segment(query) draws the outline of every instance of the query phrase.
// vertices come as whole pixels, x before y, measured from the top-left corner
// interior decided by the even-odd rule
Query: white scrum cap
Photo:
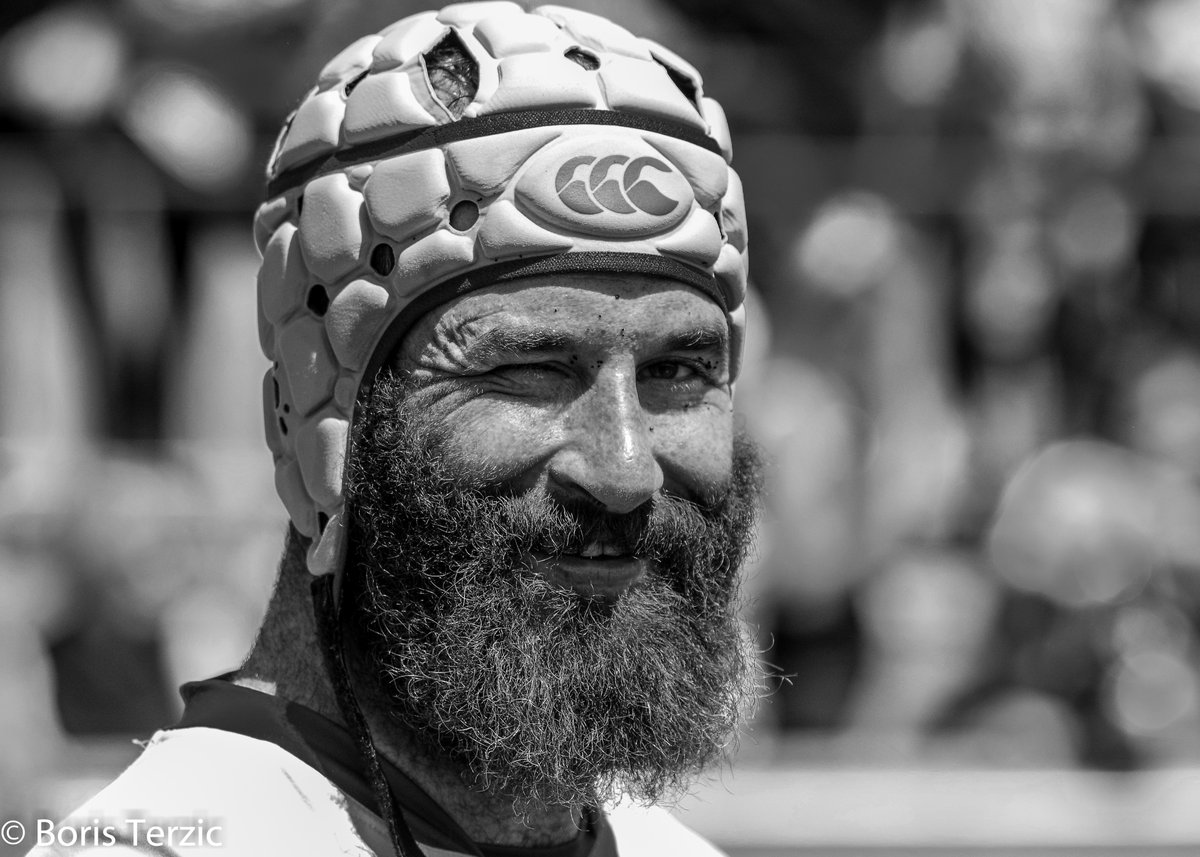
[[[729,131],[720,105],[704,95],[697,70],[670,51],[592,13],[546,5],[528,12],[512,2],[474,2],[408,17],[352,44],[328,63],[285,125],[268,168],[268,198],[256,212],[255,238],[263,259],[258,279],[259,334],[263,351],[272,362],[263,383],[266,439],[275,460],[277,489],[298,532],[312,539],[307,562],[314,575],[339,571],[344,547],[343,471],[355,399],[408,328],[427,311],[466,291],[522,277],[559,272],[636,272],[672,278],[704,292],[723,307],[730,323],[734,374],[740,357],[747,275],[746,226],[741,183],[732,169]],[[468,103],[446,105],[429,77],[427,57],[448,49],[463,58],[478,84]]]

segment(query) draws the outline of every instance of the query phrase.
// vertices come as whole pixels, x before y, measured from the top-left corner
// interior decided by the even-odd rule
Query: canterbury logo
[[[607,211],[619,214],[631,214],[639,211],[656,216],[668,215],[679,206],[680,201],[667,196],[648,179],[640,177],[647,168],[668,173],[672,170],[666,163],[654,157],[644,156],[631,159],[623,155],[610,155],[598,159],[594,156],[582,155],[568,159],[558,170],[555,180],[555,188],[559,198],[567,207],[578,214],[592,215]],[[590,165],[586,181],[576,177],[581,168]]]

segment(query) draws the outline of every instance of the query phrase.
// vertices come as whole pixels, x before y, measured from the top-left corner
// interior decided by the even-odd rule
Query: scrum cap
[[[720,105],[704,95],[697,70],[673,53],[594,14],[548,5],[527,12],[513,2],[474,2],[414,15],[353,43],[330,61],[283,128],[268,169],[268,197],[255,216],[255,238],[263,259],[258,279],[259,333],[263,350],[272,363],[263,384],[267,443],[275,459],[277,490],[299,532],[313,540],[307,562],[314,575],[338,571],[342,560],[343,469],[355,399],[401,336],[423,313],[462,292],[519,277],[558,272],[638,272],[670,277],[701,290],[724,307],[730,324],[735,375],[741,348],[747,269],[745,215],[740,181],[732,169],[728,127]],[[466,104],[447,104],[430,78],[430,57],[447,50],[465,59],[475,91]]]

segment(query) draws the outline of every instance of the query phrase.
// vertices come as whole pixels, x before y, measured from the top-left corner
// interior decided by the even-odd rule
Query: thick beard
[[[629,516],[560,504],[540,492],[513,496],[476,475],[468,479],[441,454],[439,439],[421,415],[406,406],[404,384],[385,375],[359,414],[348,470],[350,549],[346,587],[350,629],[400,723],[462,764],[479,788],[544,805],[594,804],[624,795],[643,802],[678,797],[701,770],[716,761],[761,694],[761,673],[749,635],[736,617],[739,569],[750,543],[761,483],[757,453],[749,439],[737,438],[732,484],[716,486],[698,503],[662,495]],[[529,569],[529,553],[574,553],[599,533],[633,546],[652,570],[635,587],[612,600],[591,599],[553,585]]]

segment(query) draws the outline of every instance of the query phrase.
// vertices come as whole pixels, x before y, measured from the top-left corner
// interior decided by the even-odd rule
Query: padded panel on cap
[[[708,133],[718,144],[727,164],[731,164],[733,156],[731,136],[725,112],[719,103],[713,99],[702,96],[701,103],[702,112],[708,126]]]
[[[727,313],[730,329],[730,380],[736,380],[740,373],[744,350],[747,308],[744,300],[736,308]]]
[[[302,316],[289,323],[278,336],[278,349],[281,364],[285,369],[295,411],[298,416],[306,416],[331,396],[333,380],[338,374],[334,356],[326,340],[324,324],[318,319]]]
[[[379,34],[371,34],[357,40],[345,48],[325,65],[318,78],[318,86],[324,90],[348,81],[371,67],[373,60],[373,49],[382,40]]]
[[[260,347],[266,357],[270,360],[276,360],[275,330],[274,326],[266,320],[261,311],[257,315],[257,324]]]
[[[293,397],[286,374],[282,366],[278,364],[274,369],[274,379],[279,388],[278,407],[274,405],[274,388],[272,387],[265,391],[270,393],[271,397],[268,404],[273,414],[272,420],[279,435],[283,458],[289,458],[294,457],[295,436],[294,429],[300,421],[296,411],[292,407]]]
[[[663,254],[705,269],[710,269],[718,257],[722,243],[719,227],[712,214],[700,207],[695,207],[681,226],[662,238],[657,243],[658,248]]]
[[[364,79],[351,93],[346,106],[344,130],[346,144],[353,145],[387,137],[420,127],[428,127],[436,124],[435,118],[423,105],[413,91],[413,75],[421,75],[419,71],[396,70],[373,74]]]
[[[310,278],[302,258],[296,226],[290,222],[286,222],[277,229],[267,244],[257,278],[258,302],[262,316],[271,324],[277,324],[301,303]]]
[[[446,203],[451,193],[446,174],[444,158],[441,150],[429,149],[379,162],[363,188],[367,211],[376,230],[397,241],[404,241],[444,219],[446,215]]]
[[[303,208],[300,219],[300,243],[306,265],[315,278],[326,284],[333,283],[347,275],[359,264],[363,234],[362,216],[363,202],[362,195],[350,187],[348,177],[342,173],[335,173],[314,179],[305,187]]]
[[[478,235],[478,240],[483,253],[489,258],[496,261],[570,249],[573,243],[569,238],[550,231],[539,226],[519,212],[509,200],[499,200],[488,208]]]
[[[747,277],[746,262],[745,256],[732,246],[726,243],[722,248],[714,269],[714,273],[725,291],[729,307],[738,306],[745,298]]]
[[[291,200],[286,196],[278,196],[266,201],[259,206],[254,216],[254,235],[256,247],[260,256],[264,253],[267,242],[278,228],[290,215]]]
[[[747,244],[747,234],[746,215],[743,191],[741,180],[735,171],[728,169],[728,189],[722,200],[721,209],[722,227],[730,244],[740,251],[745,252]]]
[[[292,522],[300,533],[310,539],[317,534],[316,510],[307,492],[298,463],[294,460],[282,460],[276,464],[275,475],[275,483],[277,492],[282,500]]]
[[[433,12],[413,16],[398,23],[394,28],[390,28],[375,47],[373,67],[377,72],[408,63],[440,41],[448,31],[446,26],[437,20]]]
[[[534,8],[534,14],[543,15],[561,26],[583,46],[647,61],[651,60],[650,52],[642,40],[623,27],[595,14],[559,5],[547,5]]]
[[[357,395],[358,383],[357,378],[352,376],[342,376],[336,383],[334,389],[334,401],[345,413],[349,413]]]
[[[375,335],[387,324],[389,292],[384,287],[364,280],[355,280],[345,287],[333,300],[325,316],[325,325],[334,354],[342,365],[353,370],[360,370],[369,358]]]
[[[374,164],[358,164],[346,170],[346,174],[348,182],[351,188],[361,193],[366,181],[374,171]]]
[[[462,25],[469,25],[486,18],[497,16],[513,16],[524,15],[524,9],[516,3],[505,0],[479,0],[479,2],[468,2],[452,4],[445,7],[437,14],[438,20],[445,24]]]
[[[440,229],[407,247],[399,254],[392,278],[399,286],[398,291],[405,297],[424,290],[428,285],[470,265],[475,259],[475,243],[472,236],[460,235],[445,229]]]
[[[598,71],[607,104],[613,109],[618,110],[650,113],[657,116],[664,116],[703,130],[706,124],[695,106],[686,98],[661,65],[651,60],[642,61],[626,57],[613,56]]]
[[[712,209],[726,193],[728,186],[728,168],[721,155],[662,134],[647,134],[644,138],[682,172],[692,186],[697,202],[706,209]]]
[[[319,506],[327,508],[333,507],[340,503],[342,498],[342,479],[347,437],[347,423],[335,410],[328,410],[306,422],[297,432],[296,451],[304,483],[310,495]]]
[[[332,152],[338,144],[341,124],[344,117],[345,104],[340,90],[335,89],[311,94],[299,107],[280,148],[276,168],[282,170],[321,154]]]
[[[515,55],[501,59],[498,66],[500,80],[498,89],[484,102],[479,105],[479,115],[509,111],[572,107],[592,108],[601,104],[601,93],[595,74],[552,53]]]
[[[557,25],[545,18],[533,15],[525,15],[520,18],[498,17],[484,19],[474,28],[474,35],[493,57],[500,58],[523,53],[552,51],[559,54],[570,45]]]
[[[503,189],[521,165],[539,149],[558,136],[561,132],[556,128],[532,128],[505,134],[502,144],[494,137],[486,137],[456,142],[446,147],[445,154],[462,188],[488,197]]]

